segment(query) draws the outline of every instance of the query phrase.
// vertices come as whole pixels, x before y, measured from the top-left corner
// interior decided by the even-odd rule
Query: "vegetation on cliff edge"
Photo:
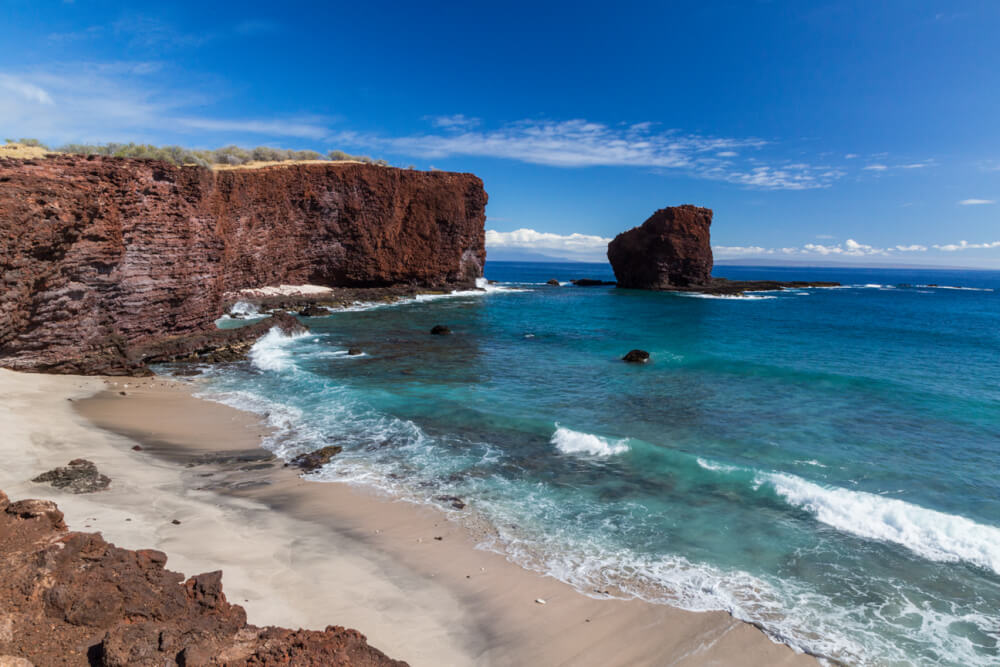
[[[360,155],[353,155],[337,150],[331,151],[326,155],[310,150],[300,150],[284,149],[261,146],[249,149],[233,145],[210,150],[189,149],[179,146],[160,146],[133,143],[79,144],[69,144],[52,149],[36,139],[30,138],[6,139],[6,146],[0,146],[0,156],[19,157],[39,157],[46,152],[161,160],[177,165],[197,165],[205,167],[220,167],[261,166],[272,163],[326,161],[341,162],[345,161],[388,166],[388,161]]]

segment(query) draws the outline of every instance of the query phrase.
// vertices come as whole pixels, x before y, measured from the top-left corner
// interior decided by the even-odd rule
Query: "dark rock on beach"
[[[436,335],[448,335],[452,333],[450,329],[446,326],[442,325],[435,325],[430,331],[431,334]]]
[[[551,279],[546,282],[547,285],[554,286],[560,286],[560,281],[559,281],[555,279]]]
[[[363,352],[360,348],[356,348],[352,347],[353,348],[349,348],[347,354],[350,356],[357,356],[363,354]]]
[[[307,472],[311,472],[320,468],[326,464],[336,455],[343,451],[342,446],[330,445],[315,451],[299,455],[292,459],[290,463],[302,469]]]
[[[299,310],[298,315],[302,317],[320,317],[329,315],[332,312],[327,308],[321,306],[309,305]]]
[[[439,496],[435,497],[436,500],[447,503],[452,507],[460,510],[465,508],[466,504],[461,498],[454,496],[448,496]]]
[[[95,464],[89,460],[81,459],[74,459],[65,467],[60,467],[41,474],[31,480],[37,483],[48,483],[56,488],[65,489],[75,494],[92,493],[107,489],[111,481],[106,475],[100,474]]]
[[[622,359],[623,361],[631,363],[644,363],[648,362],[650,358],[650,354],[644,350],[634,349],[626,354]]]
[[[296,665],[307,667],[325,665],[405,667],[369,645],[360,632],[330,625],[323,631],[260,627],[248,624],[243,607],[229,603],[223,590],[221,570],[188,577],[166,569],[167,555],[158,550],[124,550],[105,541],[99,533],[68,532],[56,504],[47,501],[25,500],[12,504],[0,490],[0,621],[0,664],[124,666],[231,665]]]

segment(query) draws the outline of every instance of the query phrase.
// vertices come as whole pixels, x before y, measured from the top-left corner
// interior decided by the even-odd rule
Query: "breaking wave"
[[[550,442],[555,445],[558,450],[566,454],[587,454],[595,456],[604,457],[623,453],[629,451],[628,438],[615,440],[583,432],[574,431],[567,428],[557,426],[557,428],[551,438]]]

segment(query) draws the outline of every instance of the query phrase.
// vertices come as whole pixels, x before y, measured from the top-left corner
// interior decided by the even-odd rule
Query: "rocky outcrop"
[[[659,209],[640,226],[617,235],[608,246],[607,255],[615,274],[619,287],[642,289],[670,289],[704,284],[710,281],[713,261],[710,239],[710,227],[713,215],[713,210],[689,205]]]
[[[315,451],[302,454],[297,456],[291,460],[290,464],[298,467],[307,472],[312,472],[321,468],[328,463],[335,456],[339,454],[343,451],[343,447],[336,445],[329,445]]]
[[[107,489],[111,481],[109,477],[100,473],[94,463],[85,459],[74,459],[64,467],[59,467],[41,474],[31,480],[36,483],[47,483],[56,488],[62,488],[76,494],[91,493]]]
[[[148,666],[197,665],[406,666],[368,645],[363,634],[333,625],[320,632],[248,625],[244,608],[229,603],[222,589],[222,572],[211,572],[184,579],[183,575],[165,569],[167,555],[155,550],[130,551],[108,543],[97,533],[67,532],[60,511],[49,501],[27,500],[12,504],[0,490],[0,632],[0,657],[26,660],[23,664],[46,665]]]
[[[692,292],[714,295],[739,295],[749,291],[768,291],[795,288],[838,286],[836,282],[733,281],[712,276],[713,260],[710,238],[710,228],[713,216],[713,210],[690,205],[682,205],[658,210],[641,225],[618,235],[608,245],[607,255],[616,276],[618,287],[638,289]]]
[[[483,273],[486,195],[479,179],[469,174],[415,171],[352,163],[285,165],[252,170],[214,171],[197,167],[178,168],[162,162],[99,157],[55,156],[38,160],[0,160],[0,365],[16,369],[78,373],[131,373],[143,367],[137,353],[165,338],[206,334],[223,311],[227,292],[284,284],[363,287],[414,285],[436,287],[469,286]]]

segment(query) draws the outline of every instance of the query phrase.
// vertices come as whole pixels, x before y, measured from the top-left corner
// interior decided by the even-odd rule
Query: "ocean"
[[[716,267],[715,275],[737,279],[834,280],[845,286],[715,298],[599,287],[547,286],[544,281],[614,277],[606,264],[487,263],[488,291],[424,296],[393,306],[370,304],[307,321],[313,333],[292,338],[271,332],[255,345],[248,361],[208,369],[202,395],[264,415],[276,431],[265,445],[284,458],[333,443],[345,450],[309,480],[373,485],[396,497],[439,505],[451,519],[489,525],[492,537],[481,544],[530,569],[550,574],[595,597],[638,598],[693,610],[724,610],[761,628],[775,640],[836,661],[877,665],[993,665],[1000,658],[1000,272],[962,271]],[[650,364],[625,364],[619,358],[634,347],[650,352]],[[451,327],[453,336],[430,336],[437,323]],[[449,496],[463,498],[466,509],[452,509]],[[347,356],[347,347],[360,347],[364,355]]]

